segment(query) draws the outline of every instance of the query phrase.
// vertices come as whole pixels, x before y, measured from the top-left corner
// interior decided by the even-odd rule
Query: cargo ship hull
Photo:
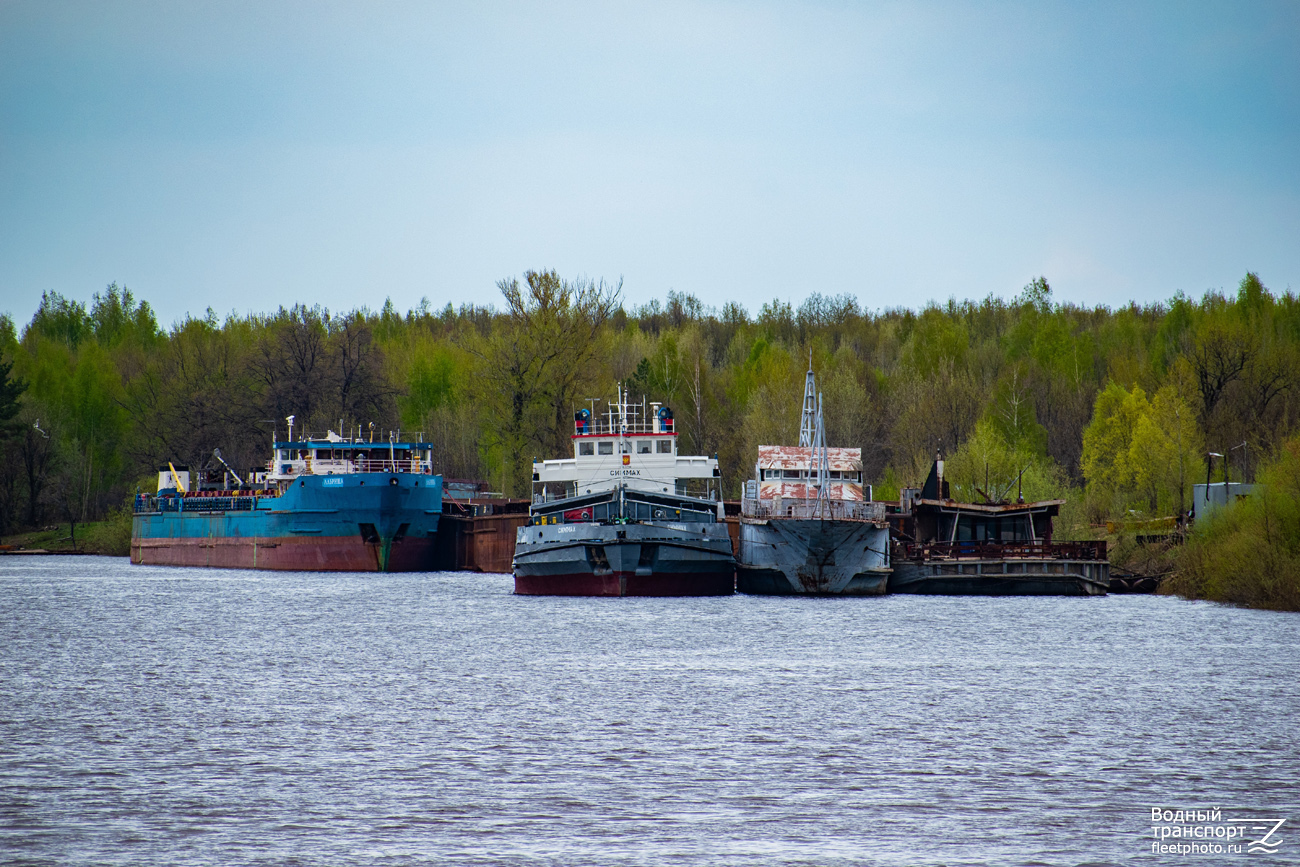
[[[742,593],[766,595],[848,595],[871,596],[885,594],[890,573],[888,528],[869,521],[789,518],[756,519],[742,518],[740,528],[740,550],[737,568],[737,590]]]
[[[521,595],[629,596],[702,596],[731,595],[734,591],[734,561],[729,534],[724,524],[617,524],[573,523],[556,525],[532,525],[518,528],[514,560],[515,592]]]
[[[211,495],[140,497],[134,514],[131,559],[136,564],[308,571],[366,571],[389,572],[432,571],[435,567],[435,541],[441,509],[441,477],[400,473],[359,473],[342,476],[308,476],[297,480],[279,496]]]
[[[887,588],[890,593],[940,595],[1026,596],[1105,596],[1109,587],[1109,563],[1105,561],[1015,558],[984,558],[964,561],[896,562]]]

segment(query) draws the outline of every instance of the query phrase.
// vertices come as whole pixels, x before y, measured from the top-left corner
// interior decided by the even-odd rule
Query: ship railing
[[[311,474],[317,475],[344,474],[353,472],[353,461],[341,459],[324,459],[307,462],[307,466]]]
[[[432,469],[428,463],[417,459],[386,459],[339,460],[322,460],[306,462],[294,462],[290,473],[280,473],[279,469],[285,462],[272,460],[266,465],[270,475],[281,478],[287,475],[342,475],[354,473],[403,473],[432,474]]]
[[[996,542],[988,541],[970,541],[923,543],[898,542],[895,546],[895,558],[912,561],[978,559],[1035,559],[1101,561],[1107,560],[1107,542],[1103,541],[1063,541],[1059,542],[1029,541]]]
[[[741,502],[741,513],[743,517],[762,519],[773,518],[825,519],[834,520],[858,520],[882,523],[886,520],[886,504],[882,502],[843,500],[821,500],[786,498],[760,499],[745,496]]]
[[[201,491],[186,495],[168,496],[146,495],[137,495],[133,507],[134,513],[182,512],[252,511],[256,509],[259,496],[267,495],[265,492],[242,494],[233,494],[213,496]]]
[[[363,459],[353,462],[356,472],[373,473],[378,472],[401,473],[426,473],[430,471],[428,466],[417,459],[406,460],[398,459]]]
[[[617,423],[611,424],[604,420],[588,422],[584,427],[575,427],[574,435],[585,436],[618,436],[624,433],[628,436],[645,437],[676,435],[676,430],[662,422],[657,431],[651,421],[631,420],[625,425]]]

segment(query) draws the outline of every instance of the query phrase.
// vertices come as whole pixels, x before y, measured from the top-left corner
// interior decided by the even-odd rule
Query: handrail
[[[255,493],[218,496],[162,496],[141,494],[136,497],[133,506],[133,513],[176,512],[255,511],[259,499],[276,496],[273,492],[261,491]]]
[[[893,558],[914,561],[945,559],[1054,559],[1103,561],[1107,559],[1107,542],[1103,541],[1065,541],[1061,542],[1029,541],[1007,542],[969,541],[925,543],[895,542]]]
[[[305,469],[299,472],[281,473],[276,470],[285,462],[276,460],[269,461],[266,465],[269,475],[282,478],[289,475],[317,475],[388,472],[426,474],[433,474],[432,469],[428,464],[417,459],[386,459],[337,460],[306,462]]]
[[[882,502],[851,500],[820,500],[788,498],[758,499],[744,496],[741,502],[741,516],[751,518],[783,518],[850,520],[861,520],[882,523],[886,521],[886,504]]]

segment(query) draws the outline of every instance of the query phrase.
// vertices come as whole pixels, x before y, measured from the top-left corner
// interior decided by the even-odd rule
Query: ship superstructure
[[[861,449],[826,446],[820,394],[816,393],[814,372],[810,369],[806,376],[799,446],[759,446],[754,478],[746,482],[741,508],[737,589],[744,593],[771,594],[879,595],[885,592],[889,569],[889,533],[884,504],[870,501],[870,487],[863,484]]]
[[[515,593],[527,595],[672,596],[730,594],[734,589],[734,560],[729,535],[723,522],[717,458],[678,454],[678,434],[671,408],[659,403],[633,403],[620,386],[616,398],[598,413],[595,406],[575,412],[571,457],[533,462],[533,500],[528,524],[517,531],[514,561]]]
[[[321,571],[425,571],[434,569],[435,540],[442,503],[442,478],[432,471],[432,446],[426,442],[405,440],[395,432],[376,442],[373,433],[344,436],[329,430],[324,436],[294,435],[294,417],[290,415],[287,438],[272,437],[272,457],[263,469],[241,476],[214,454],[221,467],[214,473],[192,473],[169,464],[159,470],[158,493],[137,496],[134,509],[131,560],[141,564]]]
[[[944,461],[937,457],[922,488],[904,488],[895,520],[896,537],[893,548],[894,572],[889,582],[890,593],[961,595],[1106,595],[1110,583],[1106,541],[1056,541],[1053,537],[1053,521],[1066,501],[1058,499],[1033,502],[993,500],[982,503],[960,503],[949,497],[949,483],[944,477]]]

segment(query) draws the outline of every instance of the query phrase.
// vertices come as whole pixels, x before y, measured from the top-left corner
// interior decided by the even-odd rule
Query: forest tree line
[[[895,499],[901,486],[919,484],[942,449],[957,498],[1014,497],[1017,483],[1027,498],[1064,497],[1078,526],[1124,515],[1169,516],[1191,509],[1191,485],[1207,478],[1206,452],[1227,454],[1233,481],[1251,480],[1300,430],[1300,300],[1290,291],[1275,294],[1249,273],[1234,291],[1117,308],[1056,303],[1046,279],[1036,278],[1010,302],[994,297],[909,309],[863,310],[854,297],[813,294],[798,307],[776,299],[753,313],[733,301],[716,310],[681,292],[636,308],[625,304],[619,285],[539,271],[501,281],[496,304],[366,308],[340,313],[302,304],[265,314],[192,316],[163,329],[148,304],[114,283],[87,304],[50,292],[21,329],[6,315],[0,326],[0,534],[49,522],[95,520],[155,483],[159,464],[208,465],[215,448],[238,470],[266,464],[273,434],[294,414],[299,430],[398,430],[433,443],[437,469],[449,478],[480,479],[507,496],[527,496],[530,460],[567,455],[574,410],[613,396],[616,383],[674,408],[683,452],[719,456],[727,498],[737,498],[760,445],[796,442],[804,376],[810,360],[824,397],[827,443],[859,447],[876,499]]]

